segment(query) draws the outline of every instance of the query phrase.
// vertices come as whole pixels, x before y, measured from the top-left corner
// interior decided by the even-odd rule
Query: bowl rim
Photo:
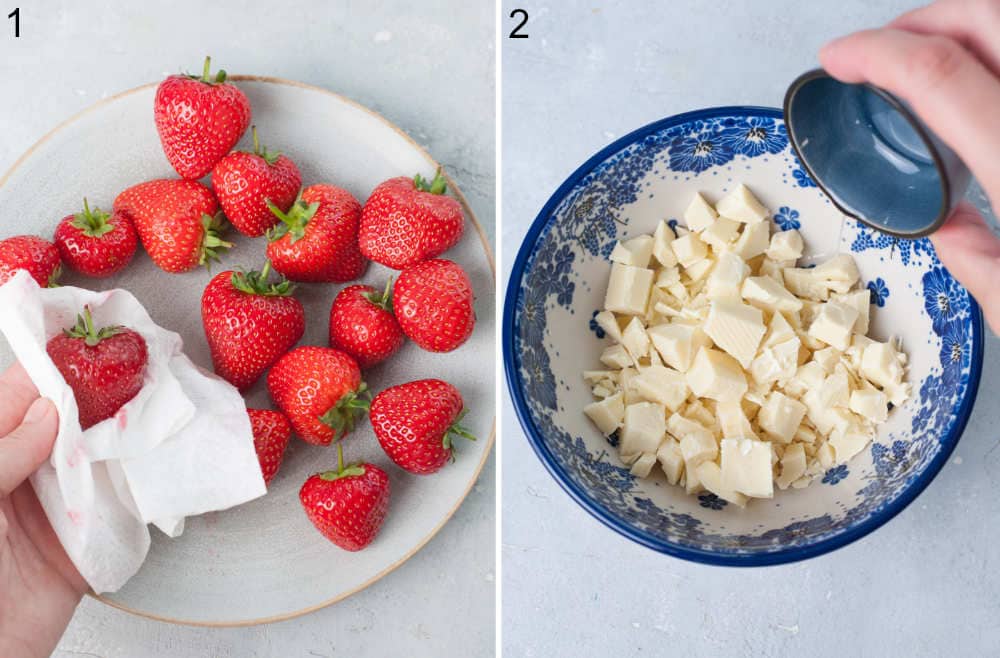
[[[695,120],[727,116],[764,116],[783,119],[781,110],[760,106],[719,106],[685,112],[657,120],[627,134],[604,147],[578,167],[554,192],[533,221],[520,246],[507,282],[502,321],[502,341],[505,377],[516,415],[534,452],[549,473],[570,496],[594,518],[626,538],[655,551],[702,564],[749,567],[784,564],[818,556],[849,544],[865,536],[891,520],[916,499],[935,477],[950,457],[969,420],[977,396],[983,363],[984,333],[982,313],[976,301],[970,296],[973,349],[967,393],[958,409],[956,418],[949,432],[939,440],[941,447],[916,480],[890,504],[876,511],[868,518],[832,536],[811,544],[758,553],[728,553],[680,545],[657,537],[631,526],[613,515],[586,495],[583,488],[569,478],[541,438],[541,434],[531,417],[515,364],[514,327],[516,304],[528,260],[534,252],[539,237],[553,212],[571,190],[599,164],[618,152],[652,133]]]

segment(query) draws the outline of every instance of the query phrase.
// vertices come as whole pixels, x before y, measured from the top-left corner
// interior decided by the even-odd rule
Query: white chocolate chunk
[[[672,412],[676,412],[683,404],[689,394],[689,388],[683,374],[672,368],[661,366],[647,366],[640,369],[638,374],[630,380],[630,384],[637,394],[648,401],[655,402],[663,405]]]
[[[678,441],[672,438],[668,438],[661,445],[657,451],[656,456],[667,479],[670,484],[675,485],[680,481],[684,468],[684,462]]]
[[[633,317],[623,332],[622,344],[635,362],[642,358],[647,356],[650,348],[650,341],[642,322],[638,317]]]
[[[679,263],[684,267],[688,267],[705,258],[707,254],[707,245],[700,239],[696,233],[689,233],[676,239],[671,243],[671,247]]]
[[[851,392],[850,387],[849,378],[846,370],[841,364],[837,364],[834,372],[826,377],[820,387],[819,392],[820,403],[829,408],[838,407],[844,408],[848,407]]]
[[[622,342],[622,333],[619,325],[614,315],[609,311],[605,310],[598,313],[594,318],[596,322],[604,331],[606,335],[616,342]]]
[[[833,294],[830,299],[836,301],[853,308],[859,313],[852,330],[854,334],[866,334],[869,328],[870,306],[870,297],[872,293],[867,288],[842,294]]]
[[[653,270],[626,265],[619,263],[613,263],[604,305],[606,310],[617,313],[632,315],[641,315],[645,313],[648,298],[654,275]]]
[[[769,212],[744,184],[740,184],[717,202],[715,209],[719,215],[748,224],[760,223],[769,216]]]
[[[772,346],[786,341],[796,337],[796,333],[791,325],[782,313],[774,313],[771,318],[768,325],[768,330],[763,342],[764,346]]]
[[[717,415],[723,438],[758,438],[745,414],[740,402],[736,400],[728,400],[717,403]]]
[[[667,420],[667,428],[670,434],[679,440],[688,434],[697,432],[708,429],[699,423],[679,413],[674,412]]]
[[[712,223],[718,216],[717,212],[704,198],[700,193],[696,193],[694,197],[684,213],[685,222],[688,228],[692,231],[702,231]]]
[[[701,232],[700,237],[707,244],[711,245],[717,252],[721,252],[737,238],[739,234],[740,222],[723,217],[718,217],[715,221]]]
[[[675,237],[674,232],[665,221],[660,220],[654,234],[653,255],[660,264],[664,267],[671,267],[677,265],[677,259],[670,245],[674,241]]]
[[[654,237],[647,235],[641,235],[623,242],[619,241],[615,246],[609,257],[611,261],[641,268],[647,268],[651,257],[653,253],[654,241]]]
[[[684,273],[689,281],[689,285],[699,282],[706,277],[713,268],[715,264],[713,260],[709,258],[705,258],[685,268]]]
[[[783,490],[788,488],[790,484],[804,475],[806,470],[806,456],[802,444],[793,444],[785,448],[780,461],[781,467],[780,475],[774,480],[779,488]]]
[[[691,471],[703,462],[715,460],[718,454],[718,445],[714,436],[706,429],[702,428],[685,434],[680,440],[680,449],[685,462],[686,470]]]
[[[741,293],[742,298],[755,306],[772,312],[777,311],[799,311],[803,305],[802,301],[789,292],[782,284],[770,277],[764,276],[748,277],[742,284]]]
[[[710,346],[711,341],[698,326],[675,323],[657,325],[648,329],[647,333],[664,363],[681,372],[686,372],[689,368],[693,357],[702,346]]]
[[[633,404],[629,404],[625,407],[623,427],[620,434],[619,453],[625,463],[631,463],[643,453],[655,453],[665,436],[666,430],[666,417],[663,405],[647,402],[638,402]]]
[[[858,317],[858,311],[852,307],[833,300],[822,305],[817,315],[809,326],[808,335],[836,348],[843,351],[850,346],[852,329]]]
[[[769,227],[767,223],[762,223],[758,224],[750,224],[744,227],[743,231],[733,247],[733,251],[746,261],[764,253],[767,249],[769,245]]]
[[[750,497],[765,498],[773,498],[773,482],[771,445],[767,442],[750,439],[736,439],[726,438],[721,441],[721,486],[726,489],[733,490]]]
[[[706,294],[709,299],[733,298],[739,299],[741,285],[750,272],[749,268],[739,256],[726,250],[720,254],[706,284]]]
[[[802,254],[804,246],[800,231],[793,229],[776,232],[771,237],[769,246],[766,252],[767,256],[776,261],[794,260],[800,258]]]
[[[903,369],[896,356],[896,349],[889,343],[882,343],[873,341],[865,347],[862,355],[860,371],[863,376],[876,385],[887,388],[900,383],[902,379]]]
[[[600,361],[609,368],[621,369],[631,365],[632,361],[623,345],[613,345],[605,348],[600,357]]]
[[[680,284],[681,280],[680,276],[680,272],[677,266],[664,267],[658,273],[655,284],[655,287],[669,290],[670,287],[675,284]],[[674,253],[671,249],[670,254]]]
[[[884,422],[887,418],[888,411],[887,408],[888,401],[886,395],[882,392],[872,387],[853,391],[850,395],[849,404],[850,410],[876,423]]]
[[[640,455],[632,465],[630,470],[631,474],[642,479],[648,477],[657,460],[655,453],[645,453]]]
[[[720,401],[741,398],[748,388],[744,373],[738,361],[724,352],[703,347],[698,352],[686,374],[688,384],[694,394],[700,397],[705,397]]]
[[[725,299],[712,300],[704,326],[705,332],[715,344],[737,360],[745,368],[749,368],[762,338],[766,330],[760,310],[735,300]]]
[[[624,419],[625,407],[621,393],[615,394],[601,401],[592,403],[584,407],[584,412],[605,436],[610,435],[620,427]]]
[[[764,347],[751,364],[750,371],[752,377],[757,384],[766,384],[774,382],[784,382],[795,376],[798,365],[798,357],[801,344],[800,340],[793,336],[792,338],[776,345]]]
[[[848,291],[861,277],[853,258],[848,254],[838,254],[813,269],[814,276],[825,280],[830,284],[835,282],[843,285],[837,286],[830,285],[830,289],[843,293]]]
[[[800,402],[778,391],[774,391],[767,398],[758,413],[756,419],[762,430],[776,440],[786,444],[791,442],[795,435],[806,412],[806,406]]]
[[[722,471],[719,465],[714,462],[706,462],[699,465],[697,469],[698,477],[699,481],[706,489],[720,498],[736,505],[742,508],[746,506],[747,500],[746,496],[725,486],[724,487]]]
[[[849,431],[847,432],[834,434],[825,445],[833,449],[834,455],[834,463],[839,464],[845,463],[857,454],[861,452],[869,443],[870,437],[866,434],[856,431]]]

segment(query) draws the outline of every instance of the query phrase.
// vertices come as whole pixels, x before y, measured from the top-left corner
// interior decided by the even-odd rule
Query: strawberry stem
[[[271,265],[269,259],[260,270],[246,272],[240,271],[232,273],[231,284],[237,289],[247,294],[267,296],[288,296],[295,290],[295,285],[282,276],[277,283],[268,283],[271,270]]]
[[[100,237],[114,230],[115,227],[107,221],[110,216],[108,213],[102,211],[98,208],[91,210],[88,201],[85,197],[83,201],[84,208],[83,212],[75,215],[71,223],[76,228],[80,230],[86,235],[90,237]]]
[[[186,74],[189,78],[200,81],[206,84],[212,85],[219,84],[223,84],[227,78],[227,74],[225,70],[220,69],[213,80],[210,72],[211,62],[211,56],[206,56],[203,67],[202,75],[199,77],[195,75]]]
[[[373,304],[387,311],[392,312],[391,304],[393,279],[390,277],[388,280],[384,290],[381,294],[377,292],[369,292],[363,293],[364,298]]]
[[[91,347],[98,345],[101,341],[105,339],[123,332],[125,327],[115,325],[102,328],[99,330],[95,330],[90,310],[89,305],[85,305],[82,315],[78,315],[76,324],[71,328],[63,331],[66,336],[85,340],[86,344]]]
[[[279,239],[287,234],[291,236],[291,242],[295,243],[304,236],[306,227],[319,208],[319,203],[315,202],[308,204],[301,199],[301,190],[287,213],[278,208],[270,199],[265,199],[268,209],[282,222],[270,230],[267,235],[271,242]]]
[[[327,481],[332,481],[344,477],[354,477],[364,475],[365,471],[364,465],[359,463],[350,464],[345,467],[343,455],[343,448],[342,444],[338,442],[337,446],[338,458],[338,467],[336,471],[327,471],[319,474],[320,478]]]
[[[253,154],[262,158],[270,165],[274,165],[281,156],[281,152],[269,152],[266,147],[261,147],[257,131],[255,124],[251,129],[254,149]]]
[[[468,429],[459,424],[467,413],[468,409],[463,409],[454,422],[448,429],[445,434],[442,445],[446,449],[452,449],[452,461],[454,461],[454,454],[456,451],[453,446],[452,435],[476,442],[477,438]]]
[[[354,429],[356,420],[364,415],[369,410],[370,400],[370,392],[365,382],[361,382],[356,390],[350,391],[340,398],[337,403],[319,418],[320,422],[334,429],[334,439],[339,440]]]
[[[434,178],[429,184],[419,173],[414,176],[414,184],[417,190],[437,195],[445,194],[447,187],[447,181],[442,172],[441,167],[438,167]]]

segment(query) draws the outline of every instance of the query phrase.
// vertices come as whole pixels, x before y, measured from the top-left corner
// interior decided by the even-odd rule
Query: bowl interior
[[[530,441],[550,471],[579,503],[612,528],[654,549],[697,560],[729,564],[765,564],[799,559],[835,548],[873,530],[907,505],[934,476],[956,443],[973,403],[982,357],[982,322],[978,308],[965,290],[942,268],[928,240],[909,241],[884,235],[843,216],[814,185],[790,149],[780,111],[766,108],[717,108],[671,117],[641,129],[604,149],[573,174],[553,196],[531,228],[515,264],[508,291],[504,322],[507,374],[515,406]],[[818,262],[840,252],[851,252],[872,295],[872,335],[883,340],[898,334],[909,357],[910,400],[892,412],[870,448],[846,464],[831,469],[804,490],[777,491],[773,500],[755,500],[743,511],[707,493],[694,497],[667,483],[659,471],[646,480],[633,478],[606,440],[581,412],[592,399],[580,371],[600,367],[598,357],[606,342],[592,317],[602,306],[610,265],[606,258],[616,241],[653,231],[658,220],[679,218],[696,190],[713,202],[739,182],[747,184],[770,210],[776,229],[799,228],[806,242],[805,262]]]

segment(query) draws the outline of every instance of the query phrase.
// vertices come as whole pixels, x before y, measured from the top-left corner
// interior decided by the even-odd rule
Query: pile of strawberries
[[[251,103],[221,72],[212,78],[207,57],[202,76],[172,75],[159,85],[153,114],[165,155],[180,178],[146,181],[120,192],[110,213],[89,207],[60,221],[52,242],[36,236],[19,236],[0,241],[0,285],[19,269],[27,270],[40,286],[55,285],[63,265],[90,277],[106,277],[128,266],[140,242],[155,264],[166,272],[181,273],[217,260],[233,245],[223,238],[229,226],[250,237],[266,236],[265,261],[259,271],[223,271],[212,278],[202,294],[201,313],[215,372],[244,392],[266,373],[267,388],[278,410],[248,409],[264,480],[269,483],[278,471],[292,432],[311,445],[337,445],[337,468],[310,476],[300,489],[300,499],[307,516],[326,537],[347,550],[361,550],[374,539],[387,513],[390,491],[388,474],[370,463],[344,464],[342,441],[367,413],[378,441],[394,463],[413,474],[433,474],[453,458],[452,437],[474,438],[459,423],[466,410],[457,388],[439,379],[423,379],[388,388],[372,398],[361,372],[393,356],[408,338],[428,352],[449,352],[469,339],[475,324],[472,289],[466,273],[454,262],[438,258],[462,237],[464,220],[460,203],[446,195],[446,178],[393,178],[377,186],[363,206],[346,190],[324,183],[302,187],[301,171],[289,157],[262,147],[254,126],[252,153],[232,150],[251,125]],[[76,325],[50,341],[49,353],[75,393],[84,429],[111,416],[140,389],[146,356],[143,338],[126,327],[94,328],[89,309],[84,309]],[[345,283],[361,277],[371,260],[401,272],[381,290],[352,284],[337,293],[329,314],[329,346],[296,346],[305,331],[305,310],[295,295],[296,283]],[[198,181],[211,173],[211,186]]]

